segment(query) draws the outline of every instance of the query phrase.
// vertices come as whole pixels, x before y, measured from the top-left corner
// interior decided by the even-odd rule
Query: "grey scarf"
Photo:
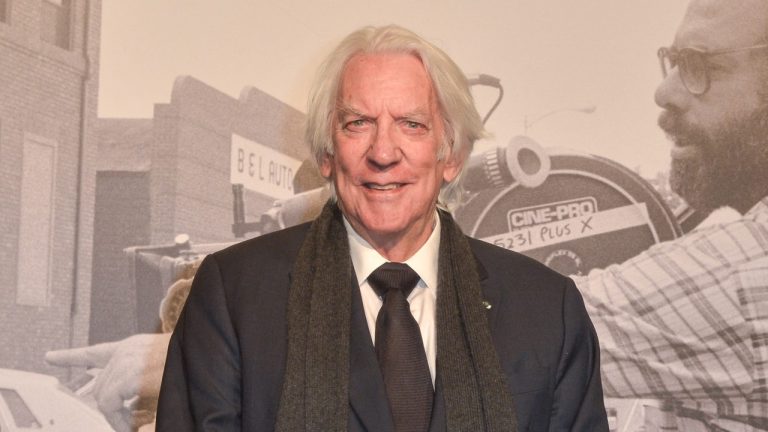
[[[320,431],[346,431],[349,412],[349,349],[352,288],[351,283],[352,267],[347,238],[340,210],[335,203],[328,202],[320,215],[312,224],[298,255],[292,274],[288,303],[288,348],[286,370],[278,413],[276,430],[281,432]],[[491,338],[484,309],[475,258],[466,239],[449,214],[441,212],[441,239],[439,257],[439,291],[436,314],[438,379],[442,381],[446,411],[446,423],[449,431],[472,431],[515,432],[517,427],[512,397],[508,390]]]

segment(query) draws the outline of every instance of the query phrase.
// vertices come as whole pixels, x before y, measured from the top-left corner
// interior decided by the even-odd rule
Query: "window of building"
[[[10,0],[0,0],[0,22],[3,22],[8,23],[9,7]]]
[[[54,205],[55,198],[56,142],[51,140],[25,133],[23,150],[20,209],[16,300],[18,304],[38,306],[44,306],[48,304],[51,282]]]
[[[72,0],[41,0],[42,4],[41,13],[41,38],[45,41],[65,49],[70,49],[71,43],[71,8]]]

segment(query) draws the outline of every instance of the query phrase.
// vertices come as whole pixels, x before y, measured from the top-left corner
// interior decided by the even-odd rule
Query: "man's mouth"
[[[659,117],[658,125],[665,133],[668,139],[673,143],[672,154],[673,157],[681,157],[690,156],[696,146],[696,140],[691,138],[689,134],[685,133],[685,129],[678,114],[668,111],[664,111]]]
[[[685,136],[676,135],[671,133],[667,133],[667,138],[671,141],[674,146],[680,148],[684,147],[688,147],[692,145],[692,142],[684,137]]]
[[[682,146],[678,144],[674,145],[670,152],[670,156],[674,159],[690,159],[696,157],[700,154],[700,150],[698,147],[691,145],[686,145]]]
[[[372,190],[381,191],[388,191],[397,189],[403,186],[403,183],[395,183],[381,184],[366,182],[368,183],[364,183],[364,187]]]
[[[667,130],[666,135],[673,145],[670,151],[670,154],[673,159],[685,159],[695,157],[700,153],[699,143],[685,134],[671,132]]]

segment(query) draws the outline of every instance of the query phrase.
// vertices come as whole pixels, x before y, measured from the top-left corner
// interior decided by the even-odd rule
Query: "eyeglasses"
[[[701,95],[707,92],[710,85],[709,68],[708,58],[722,54],[756,50],[768,48],[768,44],[761,44],[752,46],[728,49],[709,51],[705,51],[692,48],[683,48],[679,49],[672,47],[663,47],[659,49],[657,53],[660,63],[663,77],[666,78],[668,74],[673,68],[677,67],[683,84],[690,93],[694,95]]]

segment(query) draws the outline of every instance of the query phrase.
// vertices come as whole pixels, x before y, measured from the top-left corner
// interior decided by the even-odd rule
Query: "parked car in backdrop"
[[[0,369],[0,431],[5,432],[27,431],[42,432],[72,432],[77,431],[100,432],[115,432],[99,411],[94,406],[89,406],[87,397],[78,395],[63,385],[54,377],[36,373],[7,369]]]

